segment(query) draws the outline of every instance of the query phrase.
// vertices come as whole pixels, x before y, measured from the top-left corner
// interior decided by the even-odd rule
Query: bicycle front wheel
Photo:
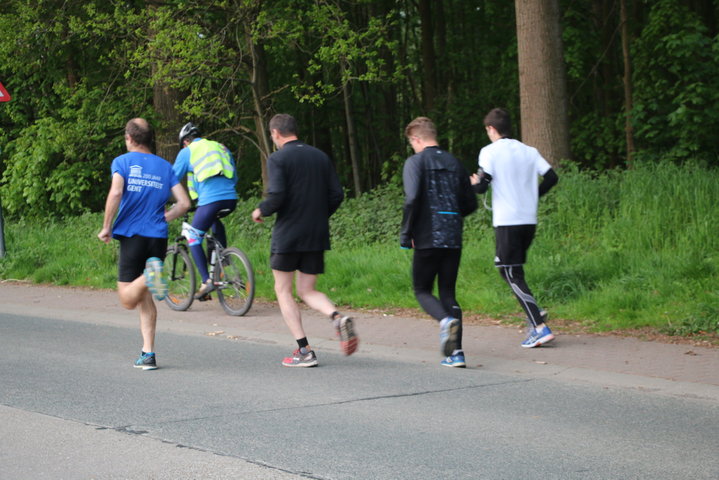
[[[218,299],[227,314],[235,316],[241,316],[248,312],[252,305],[255,291],[254,274],[251,264],[245,253],[235,247],[229,247],[222,250],[221,257],[214,271],[214,278]]]
[[[173,244],[168,248],[164,264],[164,271],[168,284],[168,290],[165,300],[168,306],[172,309],[178,311],[185,311],[190,307],[193,301],[196,288],[196,280],[194,267],[186,248],[179,244]]]

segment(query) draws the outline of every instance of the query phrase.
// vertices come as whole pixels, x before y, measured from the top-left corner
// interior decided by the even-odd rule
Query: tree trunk
[[[362,194],[359,167],[359,159],[356,135],[356,130],[351,109],[351,101],[348,82],[343,82],[342,87],[346,124],[352,169],[352,171],[355,192],[355,197],[359,197]]]
[[[626,0],[620,0],[620,12],[621,34],[624,69],[623,85],[624,83],[624,103],[625,121],[626,153],[627,154],[626,163],[627,167],[631,168],[633,164],[633,157],[635,150],[632,117],[633,101],[631,64],[629,40],[629,32],[627,20]]]
[[[433,31],[436,38],[436,45],[435,58],[443,59],[447,58],[447,38],[445,8],[444,2],[434,2]],[[442,103],[439,107],[443,112],[449,110],[447,101],[450,93],[448,84],[451,77],[449,70],[445,68],[436,69],[436,61],[435,66],[436,91],[440,93],[440,97],[444,97]],[[435,101],[435,108],[437,106]]]
[[[552,165],[557,166],[561,160],[570,158],[568,109],[565,69],[561,36],[560,19],[558,0],[515,0],[518,52],[521,122],[521,137],[524,142],[537,148],[540,152]]]
[[[263,190],[266,191],[269,182],[267,168],[267,159],[271,152],[271,141],[268,134],[269,110],[267,104],[267,100],[269,96],[269,88],[267,67],[264,49],[261,44],[256,44],[253,39],[249,30],[246,28],[246,36],[248,45],[250,49],[252,61],[251,70],[251,76],[250,80],[253,99],[255,131],[258,142],[260,156]]]
[[[435,104],[435,98],[437,89],[436,84],[436,64],[434,45],[434,37],[432,23],[431,0],[419,0],[419,11],[421,23],[421,44],[423,75],[423,105],[425,114],[429,115],[433,109]]]
[[[176,107],[179,97],[177,90],[168,86],[163,82],[155,81],[153,89],[153,106],[159,118],[159,124],[155,130],[155,153],[159,156],[173,163],[179,150],[179,145],[177,136],[182,123],[179,117]]]
[[[159,120],[159,124],[155,127],[155,153],[159,156],[173,163],[179,150],[179,145],[177,135],[181,126],[181,121],[176,107],[179,101],[179,93],[176,89],[172,88],[156,76],[157,66],[153,63],[151,70],[153,90],[153,106]],[[159,7],[156,2],[148,1],[147,4],[150,19],[154,17],[154,11]],[[151,42],[155,35],[155,32],[151,30],[148,36]]]

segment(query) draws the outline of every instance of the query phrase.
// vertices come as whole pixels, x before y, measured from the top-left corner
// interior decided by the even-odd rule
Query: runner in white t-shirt
[[[492,208],[496,242],[495,264],[504,280],[508,283],[528,317],[529,333],[522,346],[528,348],[539,346],[554,339],[554,335],[546,324],[547,314],[538,305],[524,278],[523,266],[526,261],[526,255],[536,232],[538,199],[552,188],[558,181],[558,177],[548,162],[535,149],[509,137],[511,130],[511,116],[503,109],[495,108],[488,113],[484,120],[486,131],[492,143],[481,150],[479,156],[479,173],[472,175],[471,180],[476,193],[485,193],[492,183]],[[541,175],[543,179],[541,185],[538,180]]]

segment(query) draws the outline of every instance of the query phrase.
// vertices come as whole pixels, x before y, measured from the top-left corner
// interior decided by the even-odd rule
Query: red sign
[[[2,84],[0,82],[0,102],[6,102],[11,100],[11,97]]]

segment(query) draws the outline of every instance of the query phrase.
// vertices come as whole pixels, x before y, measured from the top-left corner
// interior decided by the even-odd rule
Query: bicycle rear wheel
[[[164,264],[164,270],[168,284],[168,290],[165,300],[168,306],[172,309],[178,311],[185,311],[190,307],[193,301],[196,288],[196,280],[194,267],[186,248],[179,244],[173,244],[168,248]]]
[[[218,299],[227,314],[235,316],[241,316],[248,312],[252,305],[255,291],[254,274],[251,264],[245,253],[235,247],[229,247],[222,250],[221,258],[214,270],[214,278]]]

